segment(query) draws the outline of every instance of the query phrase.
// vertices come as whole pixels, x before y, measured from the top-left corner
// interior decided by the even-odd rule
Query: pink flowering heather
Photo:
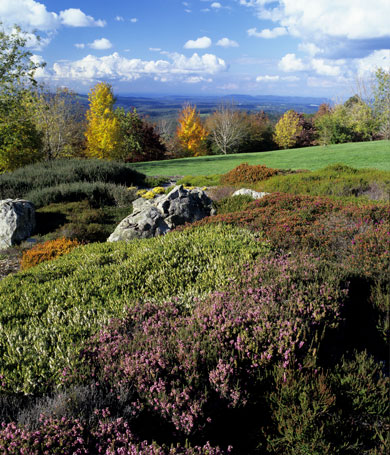
[[[297,366],[310,349],[309,342],[315,333],[322,333],[325,327],[335,327],[339,323],[341,307],[347,292],[334,270],[330,270],[312,256],[301,256],[296,259],[288,257],[262,259],[255,266],[243,271],[241,282],[235,284],[229,292],[216,292],[195,302],[192,312],[182,310],[179,299],[164,304],[144,303],[130,309],[126,318],[121,321],[113,321],[109,327],[90,340],[82,355],[85,364],[89,369],[89,373],[97,382],[118,390],[122,387],[134,387],[138,397],[131,405],[147,410],[172,423],[177,430],[188,435],[210,422],[211,416],[207,410],[216,406],[241,407],[247,404],[255,388],[261,387],[265,370],[275,365],[285,368]],[[75,374],[67,380],[81,381]]]

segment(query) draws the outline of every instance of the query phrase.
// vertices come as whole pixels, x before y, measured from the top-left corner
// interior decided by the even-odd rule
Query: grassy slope
[[[247,162],[251,164],[264,164],[270,167],[284,169],[301,169],[316,170],[333,163],[343,163],[356,168],[375,168],[381,170],[390,170],[390,141],[376,141],[369,142],[341,144],[324,147],[323,146],[247,154],[242,154],[210,156],[143,163],[138,163],[133,165],[136,170],[147,175],[173,176],[178,175],[206,175],[226,173],[242,162]]]

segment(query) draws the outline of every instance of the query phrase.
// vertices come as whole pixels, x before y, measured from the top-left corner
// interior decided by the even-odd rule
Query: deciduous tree
[[[26,48],[27,36],[17,26],[9,33],[0,29],[0,172],[11,171],[19,167],[42,159],[41,144],[41,136],[36,129],[27,106],[30,95],[30,89],[32,85],[37,85],[34,76],[37,69],[44,65],[31,61],[32,54]]]
[[[198,156],[205,155],[207,151],[204,142],[207,136],[207,132],[203,125],[199,116],[196,110],[196,106],[193,106],[189,105],[184,106],[180,113],[178,121],[179,125],[177,131],[177,136],[182,147],[194,156]]]
[[[300,121],[299,116],[294,110],[289,110],[281,117],[275,127],[274,138],[275,143],[281,148],[286,149],[293,147],[297,142],[299,136],[302,130],[302,126],[300,126],[299,121]]]
[[[237,153],[237,149],[245,139],[248,128],[248,126],[240,112],[234,109],[233,106],[222,104],[206,121],[207,130],[208,130],[212,141],[219,152],[224,154],[233,153]]]
[[[390,70],[385,70],[382,68],[378,68],[375,74],[373,89],[374,99],[374,112],[379,124],[379,130],[382,137],[386,139],[390,139]]]
[[[85,135],[87,142],[87,155],[91,157],[102,159],[117,159],[118,148],[120,133],[120,129],[118,120],[114,114],[113,105],[114,107],[114,98],[112,89],[110,84],[102,82],[95,85],[91,90],[89,94],[89,109],[86,114],[87,124],[87,129]]]

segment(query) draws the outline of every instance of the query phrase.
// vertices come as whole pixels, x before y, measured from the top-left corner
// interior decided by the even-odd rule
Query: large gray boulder
[[[133,202],[133,212],[121,222],[107,240],[110,242],[124,240],[130,240],[136,238],[146,238],[153,237],[164,234],[178,226],[189,222],[193,222],[201,219],[207,216],[215,214],[215,209],[211,200],[204,191],[198,189],[188,190],[180,185],[173,188],[167,195],[159,196],[151,200],[146,200],[141,198]]]
[[[35,208],[32,202],[20,199],[6,199],[0,201],[0,249],[5,249],[22,241],[28,238],[33,234],[35,227]]]
[[[232,196],[245,195],[251,196],[254,199],[259,199],[271,193],[261,192],[257,192],[251,189],[242,188],[242,189],[235,191],[232,195]]]

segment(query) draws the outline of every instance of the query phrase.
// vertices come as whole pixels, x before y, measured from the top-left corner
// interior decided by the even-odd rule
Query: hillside
[[[299,169],[316,170],[332,164],[341,162],[349,166],[357,168],[376,168],[380,170],[390,170],[390,141],[374,141],[370,142],[352,143],[324,146],[308,147],[304,148],[245,154],[218,155],[153,162],[133,164],[134,168],[147,175],[173,176],[178,175],[203,175],[222,174],[228,172],[242,162],[246,162],[250,164],[263,164],[269,167],[281,169]]]

